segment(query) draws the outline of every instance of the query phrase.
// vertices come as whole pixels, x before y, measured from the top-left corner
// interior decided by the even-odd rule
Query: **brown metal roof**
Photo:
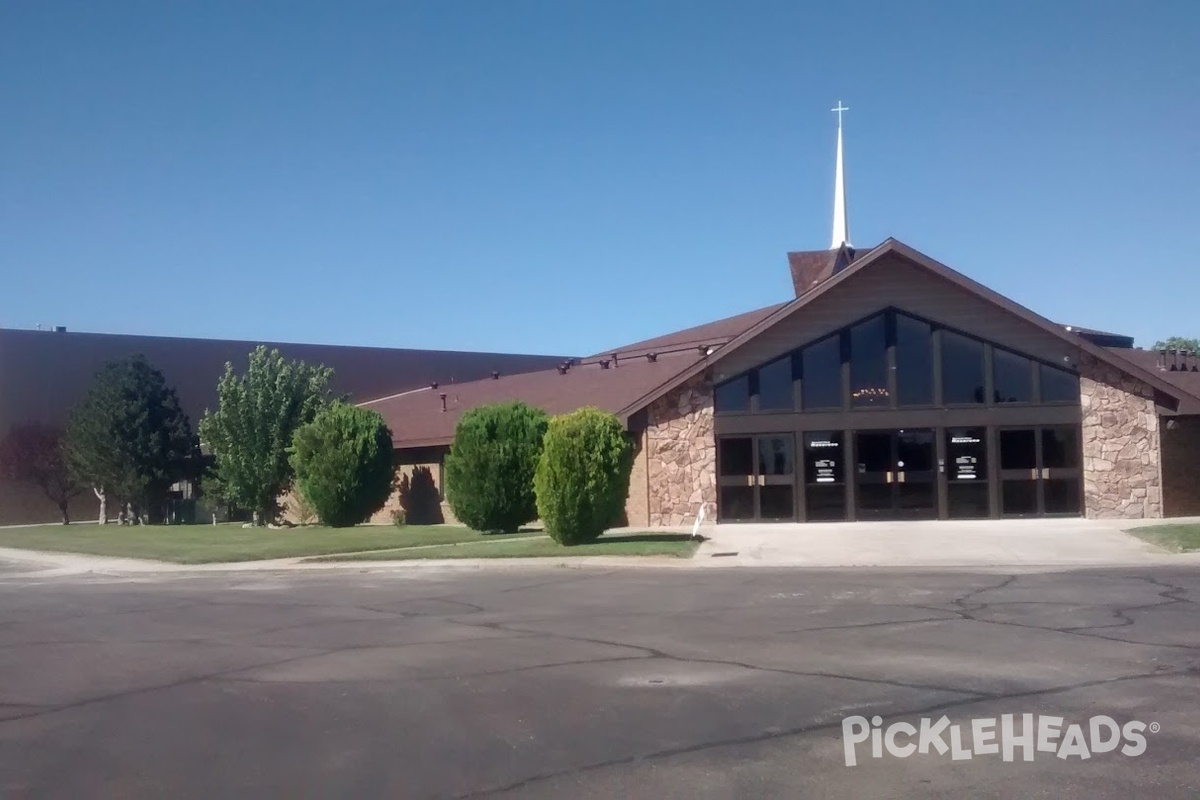
[[[1131,348],[1104,348],[1110,353],[1156,375],[1177,389],[1180,395],[1180,405],[1177,414],[1200,414],[1200,360],[1194,355],[1187,357],[1167,355],[1165,359],[1156,351]]]
[[[169,384],[175,387],[186,413],[195,425],[205,408],[216,407],[216,384],[228,360],[243,368],[248,354],[258,342],[85,333],[0,329],[0,437],[14,424],[35,422],[63,425],[70,410],[83,395],[97,372],[110,361],[140,353],[163,372]],[[332,391],[360,401],[424,386],[432,382],[468,381],[489,375],[493,370],[508,373],[545,369],[564,360],[561,356],[484,353],[303,344],[264,343],[281,351],[287,357],[333,367]]]
[[[588,359],[562,373],[557,369],[513,375],[423,389],[397,396],[360,404],[381,414],[391,429],[395,446],[407,448],[447,444],[452,440],[455,427],[463,412],[478,406],[498,402],[520,400],[553,414],[566,413],[585,406],[594,406],[626,417],[635,410],[628,407],[683,370],[704,359],[697,349],[658,356],[653,363],[645,357],[619,358],[605,370],[598,361]],[[441,394],[446,394],[446,410],[442,411]]]
[[[785,305],[786,303],[776,304],[650,339],[606,350],[591,358],[603,358],[615,353],[619,356],[635,356],[651,352],[662,353],[676,350],[694,348],[702,344],[719,345],[727,342],[759,322]]]

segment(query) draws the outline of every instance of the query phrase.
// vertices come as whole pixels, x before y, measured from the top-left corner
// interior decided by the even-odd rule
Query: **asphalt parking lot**
[[[0,565],[0,794],[7,798],[422,797],[566,798],[1195,797],[1200,791],[1200,652],[1199,575],[1189,568],[1139,568],[1026,573],[895,570],[424,569],[232,574],[54,575]],[[847,767],[843,719],[880,715],[881,726],[947,717],[970,751],[973,722],[1008,714],[1063,718],[1059,739],[1029,761],[992,754],[918,753],[873,757],[870,740],[854,746],[856,765]],[[1116,750],[1058,757],[1069,726],[1099,715],[1146,725],[1144,752],[1128,755]]]

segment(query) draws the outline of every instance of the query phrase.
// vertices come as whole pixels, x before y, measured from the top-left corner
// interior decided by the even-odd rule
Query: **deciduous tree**
[[[1156,342],[1153,347],[1154,350],[1177,350],[1194,352],[1200,352],[1200,339],[1174,336]]]
[[[70,524],[69,507],[71,499],[80,494],[84,489],[69,471],[63,447],[63,433],[61,429],[39,423],[31,423],[13,428],[0,444],[0,475],[9,480],[36,486],[60,511],[62,524]]]
[[[232,363],[227,363],[218,385],[218,409],[206,412],[200,424],[200,441],[214,456],[219,489],[230,504],[253,511],[259,525],[276,521],[280,511],[279,499],[293,482],[294,474],[288,452],[297,429],[311,421],[328,400],[328,383],[333,370],[321,365],[307,365],[302,361],[286,360],[277,350],[259,346],[250,354],[247,372],[236,374]]]

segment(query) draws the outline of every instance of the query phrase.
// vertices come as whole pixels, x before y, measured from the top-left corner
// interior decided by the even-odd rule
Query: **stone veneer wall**
[[[691,523],[702,504],[707,504],[706,515],[712,520],[716,510],[716,454],[712,383],[708,377],[700,375],[653,402],[648,409],[648,426],[645,432],[645,444],[648,484],[648,523],[655,526],[677,526]]]
[[[1169,516],[1200,516],[1200,416],[1182,416],[1167,419],[1166,429],[1161,432],[1164,515]]]
[[[1085,353],[1080,363],[1083,449],[1083,470],[1085,513],[1088,518],[1157,518],[1163,516],[1160,430],[1152,388]]]

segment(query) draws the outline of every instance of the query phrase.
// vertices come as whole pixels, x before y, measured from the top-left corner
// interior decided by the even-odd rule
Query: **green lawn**
[[[484,541],[473,541],[455,545],[330,556],[312,560],[335,561],[487,558],[606,556],[666,556],[680,558],[690,558],[699,544],[687,534],[640,533],[627,535],[606,536],[592,543],[565,547],[546,537],[505,540],[491,537]]]
[[[352,552],[381,549],[472,542],[506,538],[503,534],[484,535],[461,526],[363,526],[341,529],[311,526],[288,529],[244,528],[239,524],[213,525],[135,526],[99,525],[93,523],[0,529],[0,547],[149,559],[190,564],[243,561]]]
[[[1200,524],[1172,524],[1141,527],[1130,530],[1129,533],[1151,544],[1173,552],[1188,552],[1200,550]]]

